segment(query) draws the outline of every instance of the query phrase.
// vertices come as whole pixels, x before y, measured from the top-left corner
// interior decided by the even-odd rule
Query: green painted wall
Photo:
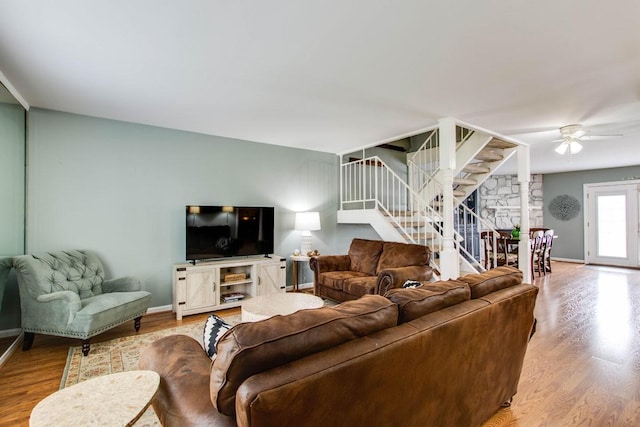
[[[144,288],[153,294],[151,306],[163,306],[171,303],[171,268],[174,263],[185,261],[184,206],[188,204],[243,205],[267,205],[276,207],[276,254],[287,256],[299,247],[300,233],[293,230],[295,211],[318,210],[321,214],[322,230],[313,233],[314,245],[322,253],[344,253],[353,237],[377,238],[370,226],[337,225],[339,158],[331,154],[231,139],[38,109],[29,111],[27,252],[33,252],[77,248],[90,248],[97,251],[103,260],[108,276],[136,275],[142,279]],[[302,280],[311,281],[310,273],[305,271]]]
[[[555,257],[576,260],[584,260],[584,221],[583,184],[619,181],[640,177],[640,166],[627,167],[549,174],[545,174],[543,178],[544,198],[544,227],[552,228],[559,237],[554,242],[552,256]],[[581,202],[581,210],[577,217],[568,221],[561,221],[552,216],[548,208],[550,202],[556,197],[564,194],[572,196]]]

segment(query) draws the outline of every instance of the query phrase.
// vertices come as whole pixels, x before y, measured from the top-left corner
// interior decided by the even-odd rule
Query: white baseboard
[[[313,288],[314,286],[313,282],[310,282],[306,283],[302,283],[298,284],[298,289],[306,289]],[[293,291],[293,285],[291,285],[286,287],[286,291]]]
[[[584,260],[580,259],[561,258],[560,258],[552,257],[551,260],[554,261],[566,262],[575,263],[585,264]]]
[[[160,306],[154,307],[150,307],[147,311],[148,314],[158,313],[163,312],[172,311],[172,306],[171,304],[169,305]]]

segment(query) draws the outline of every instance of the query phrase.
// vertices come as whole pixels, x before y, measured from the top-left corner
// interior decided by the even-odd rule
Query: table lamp
[[[312,238],[311,231],[321,230],[319,212],[298,212],[296,214],[294,227],[296,231],[301,231],[301,254],[305,256],[312,250]]]

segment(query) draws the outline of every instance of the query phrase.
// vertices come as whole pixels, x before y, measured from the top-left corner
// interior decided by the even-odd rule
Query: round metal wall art
[[[579,214],[580,210],[580,202],[575,198],[569,195],[560,195],[552,199],[549,205],[549,210],[552,216],[557,219],[564,221],[570,220],[574,218]]]

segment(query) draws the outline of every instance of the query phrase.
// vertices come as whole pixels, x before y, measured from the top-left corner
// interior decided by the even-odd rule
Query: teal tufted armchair
[[[140,319],[149,307],[151,296],[149,292],[140,290],[140,281],[132,277],[125,277],[106,281],[103,266],[96,254],[84,249],[17,256],[12,259],[19,286],[24,339],[23,350],[30,350],[36,333],[82,339],[83,353],[86,357],[90,350],[90,338],[104,331],[130,320],[135,320],[134,325],[137,332],[140,327]]]

